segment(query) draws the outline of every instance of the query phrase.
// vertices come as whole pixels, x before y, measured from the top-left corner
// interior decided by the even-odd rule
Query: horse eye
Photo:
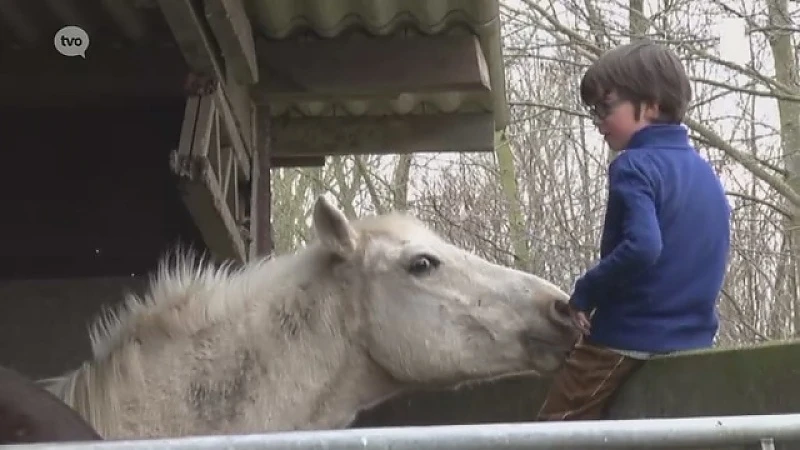
[[[436,268],[440,265],[440,261],[436,258],[430,255],[419,255],[412,260],[409,266],[408,270],[411,274],[416,275],[422,275],[431,271]]]

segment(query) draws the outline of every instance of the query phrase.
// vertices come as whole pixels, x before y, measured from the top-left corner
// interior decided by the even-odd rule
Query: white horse
[[[162,263],[146,297],[128,296],[125,307],[98,320],[91,329],[93,357],[62,377],[44,380],[49,390],[80,413],[105,439],[140,438],[341,428],[348,426],[360,409],[368,407],[406,388],[457,383],[526,371],[549,372],[559,367],[577,337],[566,307],[567,294],[549,282],[530,274],[493,264],[447,243],[414,218],[398,213],[350,221],[321,196],[314,205],[313,222],[318,240],[298,252],[248,264],[242,269],[215,268],[180,257],[174,267]]]

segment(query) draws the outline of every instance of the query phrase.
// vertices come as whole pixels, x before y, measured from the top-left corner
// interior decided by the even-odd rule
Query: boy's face
[[[635,118],[635,108],[632,102],[620,99],[613,91],[607,96],[606,101],[593,107],[593,120],[599,131],[613,151],[618,152],[624,150],[635,133],[646,126],[651,124],[659,115],[658,106],[642,104],[639,118]]]

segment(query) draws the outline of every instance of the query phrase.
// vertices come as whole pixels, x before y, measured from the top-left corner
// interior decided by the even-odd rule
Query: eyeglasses
[[[618,98],[609,102],[602,102],[588,108],[589,110],[589,114],[594,123],[598,124],[607,118],[613,111],[617,106],[623,102],[623,99]]]

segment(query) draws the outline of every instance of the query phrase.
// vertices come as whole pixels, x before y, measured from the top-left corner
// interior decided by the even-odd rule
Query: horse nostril
[[[557,327],[562,334],[563,338],[570,341],[573,346],[579,337],[580,331],[575,322],[573,321],[571,311],[572,307],[564,300],[554,300],[552,307],[554,318],[554,322],[558,323]]]
[[[570,321],[571,319],[570,308],[569,304],[565,301],[561,300],[555,300],[553,303],[553,308],[556,314],[556,318],[560,320],[565,320]]]

